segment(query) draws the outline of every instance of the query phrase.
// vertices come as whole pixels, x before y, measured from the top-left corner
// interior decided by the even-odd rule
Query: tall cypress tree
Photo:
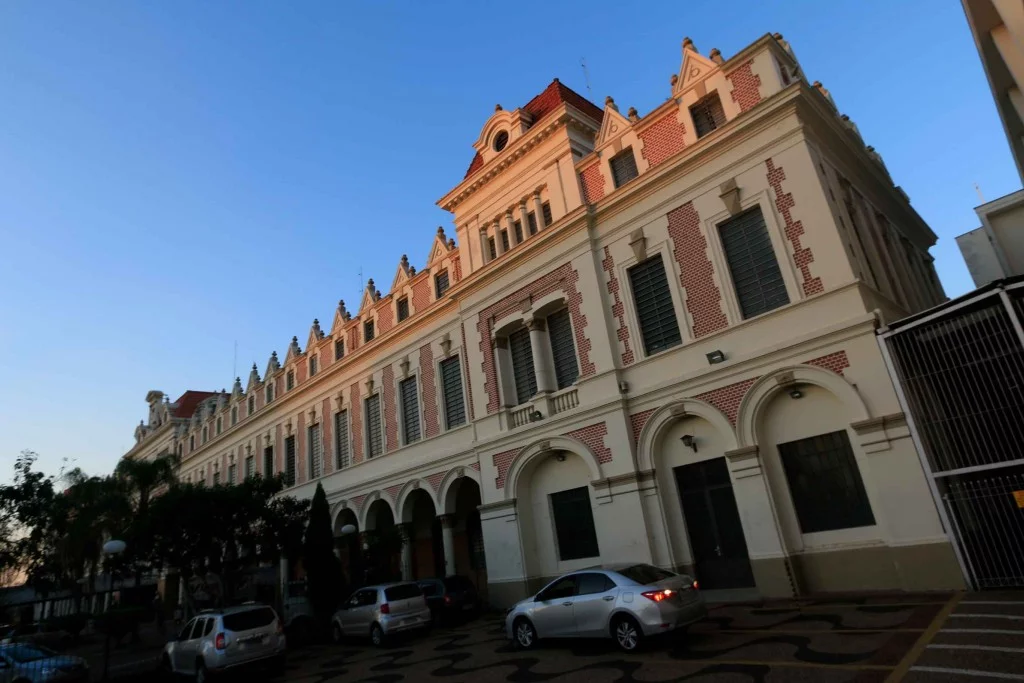
[[[316,619],[321,627],[326,628],[342,596],[343,587],[340,563],[334,552],[334,540],[329,505],[322,485],[318,483],[309,512],[309,522],[306,529],[303,545],[303,562],[306,573],[308,588],[308,597]]]

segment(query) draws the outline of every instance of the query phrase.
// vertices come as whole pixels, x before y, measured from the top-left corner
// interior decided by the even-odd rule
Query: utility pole
[[[589,76],[589,74],[585,60],[585,57],[581,57],[581,67],[583,71],[584,75],[586,88],[588,92],[588,96],[592,101],[593,97]]]

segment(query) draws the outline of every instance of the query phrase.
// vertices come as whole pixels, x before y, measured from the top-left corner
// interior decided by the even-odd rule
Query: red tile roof
[[[174,417],[181,418],[191,418],[197,407],[201,402],[217,394],[217,392],[211,392],[188,390],[175,401]]]
[[[533,116],[533,125],[537,124],[545,117],[559,107],[563,103],[571,105],[600,124],[603,118],[603,110],[596,105],[563,84],[556,77],[543,91],[528,102],[522,108]],[[478,170],[484,165],[483,159],[478,152],[474,157],[464,177],[467,178]]]

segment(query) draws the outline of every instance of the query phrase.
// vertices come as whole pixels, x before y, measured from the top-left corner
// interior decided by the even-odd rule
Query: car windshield
[[[16,645],[2,650],[4,654],[19,663],[26,663],[46,659],[55,655],[56,653],[46,648],[35,645]]]
[[[429,596],[435,596],[439,594],[439,585],[435,582],[424,582],[419,584],[420,588],[421,588],[424,595]]]
[[[443,579],[444,584],[447,590],[452,591],[463,591],[472,589],[473,585],[468,578],[461,576],[451,576]]]
[[[416,584],[403,584],[384,589],[385,599],[389,602],[414,598],[423,595],[422,589]]]
[[[269,608],[264,607],[255,609],[223,615],[223,623],[225,630],[236,632],[250,630],[267,626],[274,622],[275,618],[275,613]]]
[[[618,570],[618,573],[642,585],[647,585],[656,583],[660,581],[674,577],[677,574],[646,564],[638,564],[627,568]]]

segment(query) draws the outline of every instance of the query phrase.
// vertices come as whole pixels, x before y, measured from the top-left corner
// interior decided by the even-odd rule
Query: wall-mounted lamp
[[[725,353],[720,350],[716,350],[706,354],[707,359],[710,364],[716,364],[724,362],[726,359]]]
[[[684,447],[690,448],[696,453],[698,450],[695,437],[689,434],[685,434],[680,439]]]
[[[529,418],[530,422],[536,422],[541,420],[544,418],[543,414],[536,410],[530,413]]]
[[[791,398],[795,399],[799,399],[803,397],[803,392],[798,388],[793,388],[788,391]]]
[[[563,462],[566,460],[566,456],[564,452],[559,451],[555,456],[557,461],[559,462]]]

